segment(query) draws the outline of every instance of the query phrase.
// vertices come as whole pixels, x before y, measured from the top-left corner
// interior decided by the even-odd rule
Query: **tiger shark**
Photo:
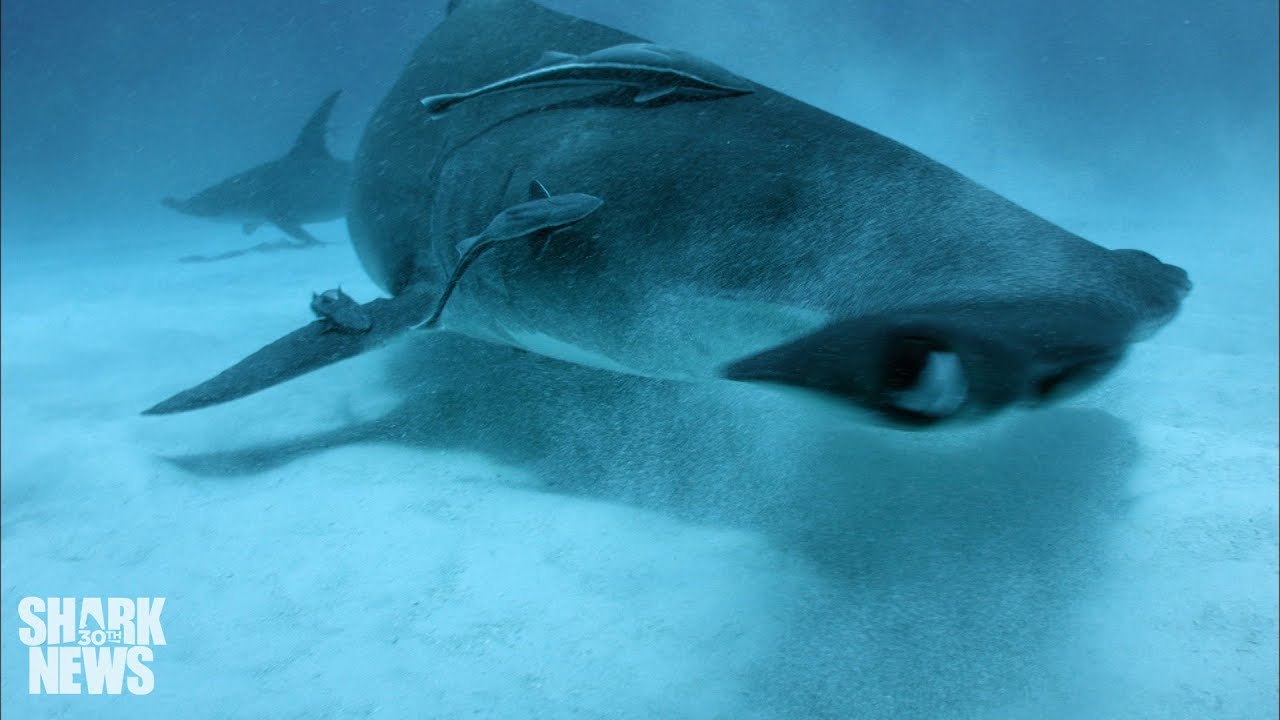
[[[302,225],[333,220],[344,216],[348,207],[352,173],[351,162],[332,157],[328,149],[325,137],[330,114],[339,95],[340,91],[330,94],[313,113],[302,129],[291,149],[282,157],[236,174],[201,191],[187,199],[163,198],[162,204],[183,214],[241,224],[245,234],[250,234],[263,224],[271,224],[306,245],[320,244]]]
[[[387,343],[406,332],[447,332],[620,373],[704,383],[749,382],[805,395],[894,426],[923,428],[1056,401],[1112,373],[1131,347],[1174,317],[1191,286],[1186,272],[1141,250],[1102,248],[1034,214],[958,172],[876,132],[753,82],[743,92],[688,99],[673,91],[661,102],[636,102],[636,86],[612,87],[586,66],[577,84],[573,68],[643,39],[545,8],[530,0],[452,0],[446,19],[426,37],[371,119],[357,151],[348,226],[359,258],[370,277],[389,295],[361,306],[371,323],[367,332],[333,332],[320,320],[274,341],[213,378],[149,408],[148,414],[182,412],[238,398]],[[557,71],[556,82],[513,92],[468,94],[537,67],[548,51],[576,59]],[[584,199],[561,221],[549,198],[528,196],[531,183]],[[458,262],[495,223],[503,227],[498,241]],[[435,117],[421,99],[467,96]],[[679,52],[665,54],[676,66],[662,82],[684,83]],[[528,230],[531,243],[513,241]]]

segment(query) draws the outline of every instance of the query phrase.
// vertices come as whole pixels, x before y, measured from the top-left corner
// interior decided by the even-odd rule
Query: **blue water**
[[[1013,414],[973,428],[911,434],[820,419],[782,398],[745,389],[658,383],[563,366],[461,341],[407,341],[224,406],[167,418],[137,412],[309,320],[307,293],[339,284],[356,298],[376,297],[338,221],[310,227],[329,246],[200,264],[174,262],[279,237],[177,215],[158,204],[282,152],[319,99],[341,87],[329,145],[350,158],[367,119],[423,35],[442,19],[444,2],[172,3],[8,0],[3,6],[0,336],[2,517],[0,697],[6,718],[338,717],[417,718],[1264,718],[1277,716],[1277,6],[1267,2],[905,2],[562,0],[549,5],[686,50],[915,147],[1086,238],[1109,247],[1140,247],[1187,269],[1197,285],[1179,315],[1098,388],[1052,410]],[[155,648],[155,690],[146,696],[31,696],[17,605],[27,597],[165,597],[165,645]]]

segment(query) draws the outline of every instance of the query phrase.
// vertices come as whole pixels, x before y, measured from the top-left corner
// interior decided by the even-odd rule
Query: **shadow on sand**
[[[210,255],[196,254],[183,256],[178,258],[178,263],[201,263],[222,261],[254,253],[271,253],[290,250],[302,250],[321,247],[327,244],[317,240],[298,240],[281,239],[274,241],[266,241],[243,248]]]
[[[390,380],[404,395],[399,407],[375,420],[268,446],[167,458],[195,475],[229,477],[255,474],[306,455],[350,443],[383,443],[478,452],[533,472],[548,490],[653,508],[695,522],[722,524],[760,532],[812,570],[817,581],[795,591],[771,621],[785,623],[775,654],[762,661],[748,691],[761,716],[896,718],[1030,711],[1069,682],[1061,656],[1080,597],[1097,584],[1105,538],[1125,507],[1122,490],[1137,454],[1136,438],[1125,424],[1102,411],[1061,409],[1033,412],[965,431],[910,433],[838,423],[755,388],[731,385],[711,388],[617,376],[440,334],[399,344],[388,353]]]

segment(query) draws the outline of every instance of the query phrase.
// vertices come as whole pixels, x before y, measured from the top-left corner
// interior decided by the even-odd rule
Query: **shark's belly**
[[[675,380],[702,380],[720,377],[724,366],[740,358],[812,332],[830,320],[826,313],[788,304],[729,297],[712,286],[686,285],[674,288],[653,277],[601,274],[588,281],[579,278],[572,281],[552,267],[538,272],[504,272],[499,256],[463,282],[445,317],[444,327],[470,336],[515,347],[571,363],[622,373]]]

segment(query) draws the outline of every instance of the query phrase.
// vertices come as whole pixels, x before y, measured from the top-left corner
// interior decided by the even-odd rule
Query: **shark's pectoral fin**
[[[530,252],[534,260],[540,260],[548,247],[551,239],[555,231],[549,229],[539,231],[532,233],[528,236],[528,240]]]
[[[305,246],[322,245],[323,243],[299,225],[299,224],[287,221],[272,221],[277,227],[291,237],[299,241]]]
[[[415,286],[393,299],[378,299],[360,306],[371,322],[368,331],[360,333],[330,332],[332,325],[328,319],[317,320],[267,345],[211,379],[177,394],[146,410],[143,414],[155,415],[184,412],[218,404],[249,395],[326,366],[381,346],[421,321],[431,307],[434,294]]]
[[[925,426],[954,418],[982,416],[1013,404],[1039,404],[1057,399],[1094,383],[1122,359],[1132,330],[1131,323],[1119,314],[1082,302],[1065,311],[1061,303],[1006,302],[938,307],[838,320],[802,337],[737,360],[721,370],[727,379],[791,387],[842,400],[898,425]]]

